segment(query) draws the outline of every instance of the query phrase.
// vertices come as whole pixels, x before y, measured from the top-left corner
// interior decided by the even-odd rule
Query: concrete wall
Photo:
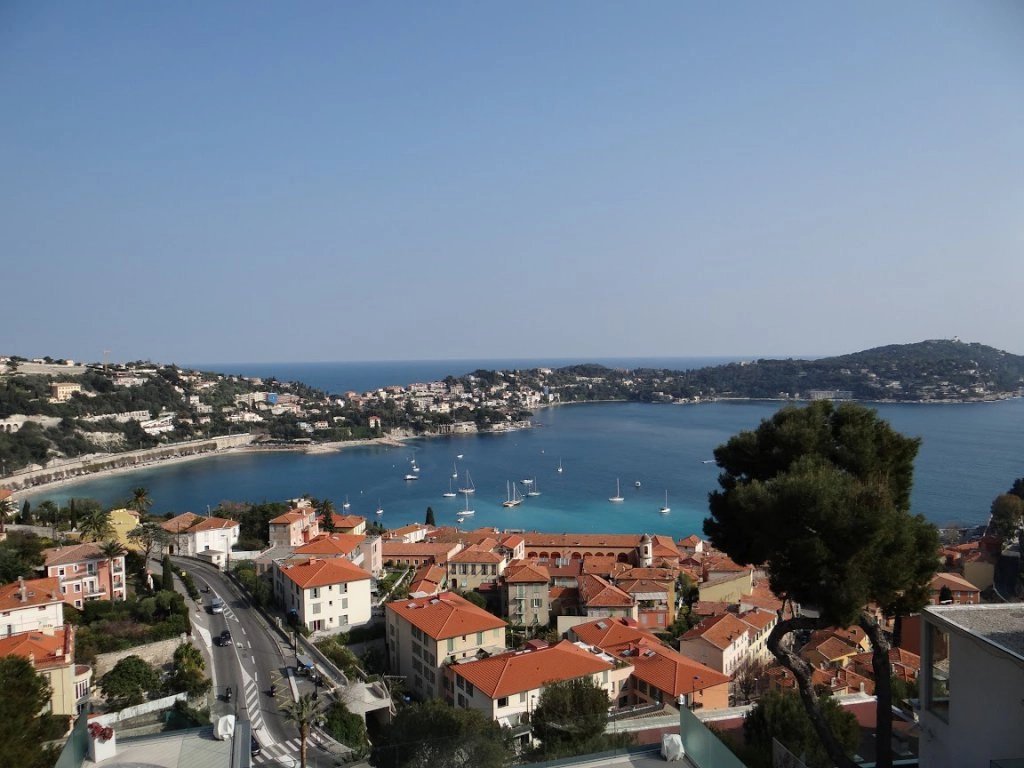
[[[115,666],[122,659],[135,654],[154,666],[161,666],[172,662],[174,652],[179,645],[189,641],[185,634],[178,637],[134,647],[120,651],[101,654],[97,655],[95,665],[95,674],[97,679]]]
[[[187,693],[179,693],[164,698],[153,700],[115,712],[103,714],[95,718],[95,721],[107,726],[112,726],[118,722],[136,717],[140,715],[159,711],[170,708],[178,701],[187,701]]]

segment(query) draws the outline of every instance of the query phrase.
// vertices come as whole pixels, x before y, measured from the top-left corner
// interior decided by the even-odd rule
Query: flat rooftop
[[[116,755],[98,764],[86,758],[82,764],[82,768],[93,768],[97,766],[104,768],[229,768],[232,764],[232,740],[220,741],[214,738],[212,726],[196,730],[185,730],[134,738],[117,739]]]
[[[1009,604],[962,606],[958,605],[944,606],[927,606],[924,611],[953,626],[974,635],[1009,654],[1024,661],[1024,604],[1013,603]]]

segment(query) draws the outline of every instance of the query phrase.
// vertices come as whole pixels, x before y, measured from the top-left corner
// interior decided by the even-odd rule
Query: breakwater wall
[[[102,472],[134,469],[164,460],[186,458],[251,444],[254,435],[246,433],[182,442],[146,449],[109,454],[93,454],[82,458],[50,461],[46,466],[16,472],[0,480],[0,487],[15,491],[26,490],[51,483],[66,481]]]

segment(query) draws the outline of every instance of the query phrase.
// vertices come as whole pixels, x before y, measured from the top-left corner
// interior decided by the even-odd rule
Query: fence
[[[150,701],[115,712],[105,714],[94,718],[95,721],[107,726],[145,714],[170,708],[178,701],[187,701],[187,693],[179,693],[174,695]]]
[[[680,708],[680,733],[687,758],[698,768],[746,768],[745,764],[709,729],[688,709]]]

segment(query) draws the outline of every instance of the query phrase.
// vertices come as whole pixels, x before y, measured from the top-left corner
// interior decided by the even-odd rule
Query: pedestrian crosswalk
[[[263,745],[261,753],[251,759],[254,765],[277,766],[285,766],[298,765],[300,750],[299,738],[288,741]]]

